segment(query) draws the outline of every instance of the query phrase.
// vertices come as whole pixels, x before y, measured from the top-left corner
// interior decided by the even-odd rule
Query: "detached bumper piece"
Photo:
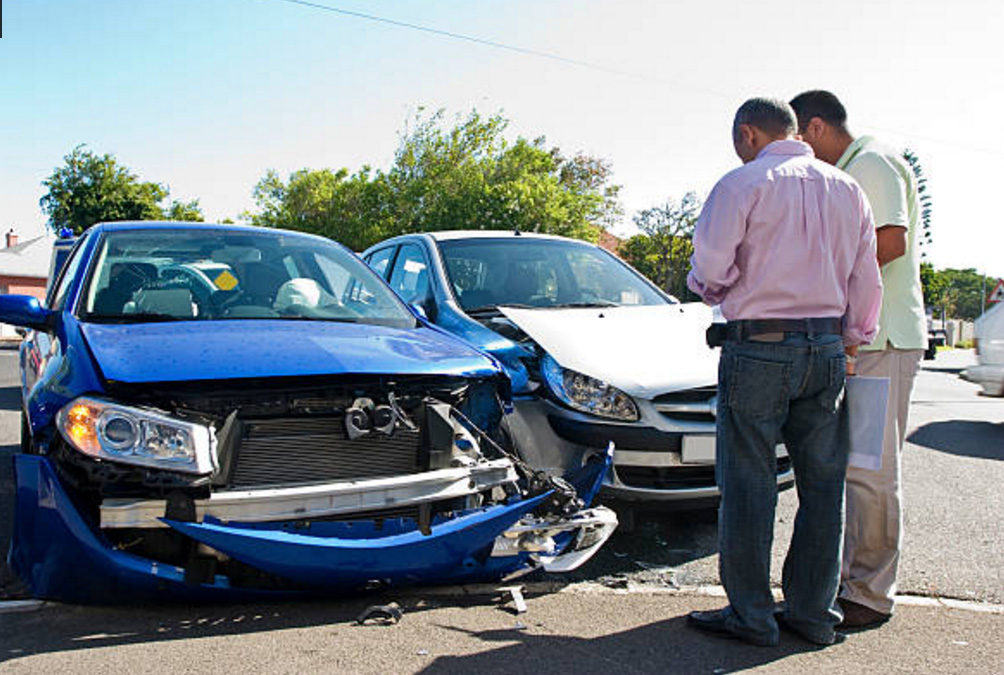
[[[322,592],[343,593],[418,584],[463,583],[511,578],[538,569],[566,572],[582,564],[600,548],[616,527],[616,516],[606,508],[580,509],[568,515],[537,515],[532,513],[552,495],[549,491],[524,499],[514,497],[504,503],[434,517],[427,528],[410,519],[323,521],[225,522],[206,512],[197,522],[159,519],[202,549],[212,551],[217,557],[236,561],[276,580],[271,588],[250,587],[221,574],[203,575],[195,582],[185,567],[138,556],[115,547],[97,524],[83,514],[45,456],[16,455],[17,496],[15,526],[10,557],[12,565],[37,597],[84,603],[108,604],[150,601],[229,601]],[[581,478],[583,486],[597,485],[609,468],[609,460],[592,465]]]

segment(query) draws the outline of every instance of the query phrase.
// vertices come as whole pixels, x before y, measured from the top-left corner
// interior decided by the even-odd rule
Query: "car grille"
[[[344,417],[307,417],[245,421],[243,435],[230,480],[231,487],[269,486],[382,477],[416,473],[420,471],[420,431],[399,428],[392,436],[375,433],[353,440],[348,439],[344,429]]]
[[[715,465],[700,465],[698,466],[648,467],[634,466],[619,466],[615,468],[616,474],[620,481],[627,486],[637,488],[665,490],[715,487]],[[777,470],[778,474],[788,471],[792,465],[789,457],[777,457]]]
[[[709,386],[664,394],[653,398],[653,406],[665,417],[676,422],[715,422],[715,398],[717,391],[717,386]]]

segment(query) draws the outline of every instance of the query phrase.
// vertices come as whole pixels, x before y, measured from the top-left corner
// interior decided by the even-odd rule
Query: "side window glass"
[[[395,247],[387,247],[376,251],[366,258],[366,262],[377,274],[386,279],[386,273]]]
[[[420,304],[426,301],[429,295],[428,265],[420,248],[415,245],[409,244],[402,246],[395,262],[389,284],[406,303]]]
[[[82,239],[70,254],[69,258],[63,266],[61,275],[57,283],[54,287],[48,303],[49,308],[55,310],[62,310],[65,302],[68,291],[75,277],[83,259],[81,251],[84,247],[84,240]]]

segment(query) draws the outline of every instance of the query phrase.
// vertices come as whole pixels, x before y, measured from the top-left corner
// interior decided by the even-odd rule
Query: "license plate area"
[[[683,464],[715,464],[715,456],[716,438],[712,435],[694,435],[682,437],[682,459]]]

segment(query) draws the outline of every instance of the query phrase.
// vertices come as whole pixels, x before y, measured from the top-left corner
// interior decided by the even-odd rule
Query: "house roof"
[[[53,243],[52,238],[44,234],[7,248],[0,248],[0,276],[26,277],[46,279],[48,277]]]

